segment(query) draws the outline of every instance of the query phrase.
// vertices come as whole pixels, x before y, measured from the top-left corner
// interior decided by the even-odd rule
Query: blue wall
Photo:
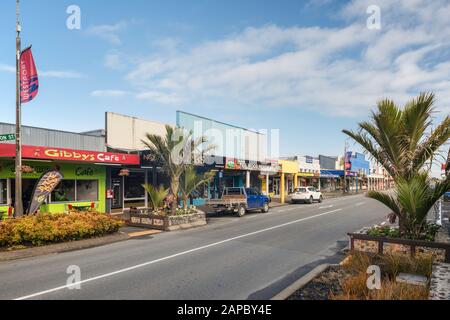
[[[364,154],[360,153],[353,153],[351,159],[350,159],[352,166],[350,171],[355,172],[359,172],[369,176],[370,173],[370,163],[366,158]]]

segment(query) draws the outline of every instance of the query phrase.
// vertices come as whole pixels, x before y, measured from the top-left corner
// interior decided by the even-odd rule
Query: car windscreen
[[[307,191],[306,188],[297,188],[295,191],[295,192],[300,193],[305,193]]]

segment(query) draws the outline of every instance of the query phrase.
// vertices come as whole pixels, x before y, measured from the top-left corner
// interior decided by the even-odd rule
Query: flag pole
[[[20,35],[21,31],[20,18],[20,5],[19,0],[16,0],[16,30],[17,34],[16,41],[16,143],[15,174],[15,190],[14,209],[14,213],[15,217],[23,216],[22,188],[22,155],[21,151],[22,147],[21,134],[21,106],[20,83],[20,66],[21,44],[21,40]]]

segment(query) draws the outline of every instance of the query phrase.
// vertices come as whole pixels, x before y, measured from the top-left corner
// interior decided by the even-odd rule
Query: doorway
[[[23,179],[22,182],[22,198],[24,211],[27,212],[31,203],[32,198],[34,189],[38,181],[38,179]],[[11,202],[14,207],[15,195],[15,179],[11,179]]]
[[[112,201],[112,209],[122,209],[123,207],[123,182],[122,184],[123,179],[121,178],[113,178],[112,181],[113,198]]]

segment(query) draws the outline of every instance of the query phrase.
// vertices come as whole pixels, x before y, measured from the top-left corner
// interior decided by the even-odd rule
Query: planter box
[[[382,254],[386,253],[397,254],[401,254],[415,256],[422,256],[433,255],[436,262],[443,262],[450,263],[450,243],[431,242],[419,240],[411,240],[390,238],[371,236],[360,233],[349,233],[350,241],[350,247],[352,251],[357,251],[369,253],[375,253]]]
[[[179,216],[165,216],[155,215],[144,211],[135,213],[130,211],[130,220],[126,225],[145,228],[161,230],[166,231],[173,231],[183,229],[188,229],[196,227],[203,226],[207,224],[206,218],[206,214],[204,212],[198,211],[192,214]]]

